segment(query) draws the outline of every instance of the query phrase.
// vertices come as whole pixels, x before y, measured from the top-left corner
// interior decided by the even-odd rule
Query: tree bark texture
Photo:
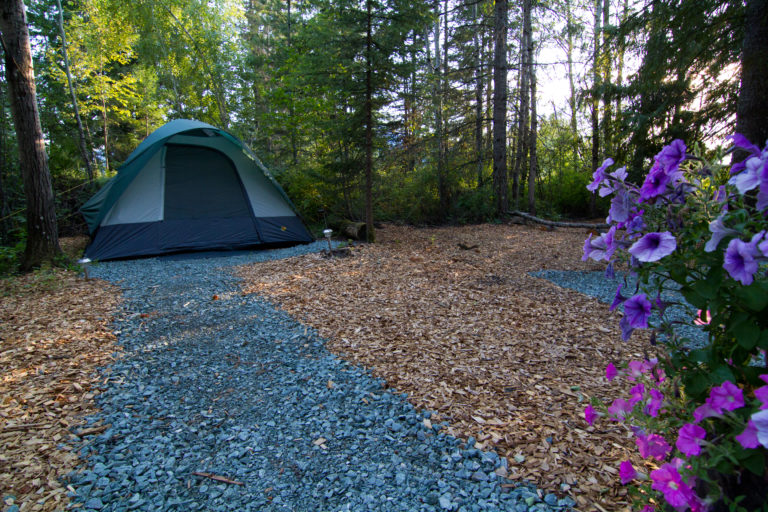
[[[494,84],[493,107],[493,180],[496,199],[496,211],[500,215],[507,211],[509,206],[508,195],[508,184],[506,134],[507,86],[507,42],[508,20],[508,5],[507,0],[496,0],[495,4],[494,41]]]
[[[9,86],[11,108],[14,120],[19,151],[19,158],[26,200],[27,242],[21,265],[22,270],[29,270],[47,261],[52,261],[61,254],[58,238],[53,192],[36,99],[36,90],[32,65],[31,50],[23,0],[4,0],[0,9],[0,31],[5,54],[6,74]]]
[[[85,164],[88,179],[91,183],[94,179],[93,164],[93,158],[86,143],[85,133],[79,111],[79,109],[68,58],[68,53],[64,23],[63,10],[61,0],[56,0],[58,11],[58,26],[61,38],[63,60],[70,94],[73,106],[74,113],[78,129],[79,145],[81,156]]]
[[[755,144],[762,148],[768,139],[768,71],[768,5],[768,0],[748,0],[746,5],[745,32],[742,45],[741,64],[741,80],[737,110],[737,119],[736,132],[742,134]]]

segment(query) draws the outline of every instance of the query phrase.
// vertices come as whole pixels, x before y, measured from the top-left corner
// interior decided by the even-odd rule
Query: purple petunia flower
[[[709,224],[709,230],[712,234],[712,236],[705,246],[705,252],[713,252],[724,237],[739,234],[739,232],[733,229],[728,228],[724,225],[723,220],[724,215],[722,214]]]
[[[701,452],[701,442],[706,436],[706,430],[696,424],[687,423],[679,431],[678,438],[676,442],[676,446],[680,452],[687,456],[698,456]]]
[[[649,416],[653,417],[657,417],[661,408],[663,404],[664,396],[659,390],[655,389],[651,389],[649,393],[650,397],[646,406],[646,412]]]
[[[631,481],[638,477],[638,473],[632,465],[629,459],[621,462],[619,470],[620,478],[622,485],[626,485]]]
[[[670,232],[652,232],[645,235],[634,243],[628,250],[631,255],[641,262],[652,262],[657,261],[670,254],[677,248],[676,239]]]
[[[635,210],[630,214],[630,218],[626,221],[625,226],[626,230],[629,235],[633,235],[644,231],[646,227],[646,225],[643,218],[644,210]],[[631,236],[631,238],[636,238],[636,235],[635,236]]]
[[[734,438],[746,449],[757,448],[760,444],[757,437],[757,430],[751,418],[748,422],[746,427],[743,432]]]
[[[606,378],[609,382],[613,380],[618,374],[618,371],[613,363],[609,363],[606,367],[605,372]]]
[[[661,492],[668,504],[674,507],[683,507],[690,506],[696,499],[694,492],[683,480],[677,469],[671,464],[664,464],[663,466],[651,472],[650,476],[652,481],[652,489]]]
[[[666,441],[663,437],[657,434],[652,434],[645,436],[641,435],[636,438],[636,443],[641,457],[645,458],[652,457],[658,460],[663,460],[671,450],[671,446]]]
[[[626,401],[620,398],[613,400],[611,405],[607,409],[610,414],[618,421],[623,421],[626,417],[633,409],[633,405]]]
[[[647,328],[648,324],[647,321],[650,316],[652,307],[645,294],[638,294],[624,301],[624,311],[625,315],[628,319],[629,325],[634,328]]]
[[[726,380],[722,385],[714,387],[710,390],[710,394],[706,401],[714,411],[719,414],[723,411],[732,411],[744,406],[743,390],[731,382]]]
[[[705,403],[695,409],[693,415],[696,423],[700,422],[704,419],[715,416],[719,416],[722,412],[715,410],[709,403]]]
[[[729,180],[729,184],[734,185],[741,195],[759,186],[761,182],[761,174],[766,165],[768,165],[764,158],[758,156],[754,156],[747,159],[744,165],[744,169],[739,173],[733,176]]]
[[[623,341],[627,341],[630,339],[631,335],[634,330],[634,328],[629,325],[628,317],[626,315],[621,318],[619,325],[621,330],[621,336]]]
[[[679,167],[678,166],[686,159],[686,145],[681,139],[677,139],[663,148],[659,154],[657,154],[655,158],[668,172]]]
[[[645,392],[645,386],[643,383],[639,383],[630,389],[631,399],[630,397],[629,403],[634,406],[637,403],[643,400]]]
[[[768,409],[768,386],[763,386],[754,390],[754,394],[757,399],[761,402],[760,410],[764,410]]]
[[[586,187],[590,192],[594,192],[606,178],[605,171],[609,166],[613,165],[614,161],[610,158],[607,158],[599,168],[594,171],[593,176],[593,181]]]
[[[593,425],[594,420],[598,417],[598,415],[595,411],[594,408],[590,405],[589,405],[585,408],[584,413],[585,418],[586,422],[590,425]]]
[[[762,410],[752,414],[750,421],[753,423],[756,433],[758,441],[763,447],[768,448],[768,410]]]
[[[669,175],[665,170],[661,164],[657,161],[648,174],[643,184],[640,189],[640,201],[646,201],[657,197],[663,194],[671,180]]]
[[[758,263],[754,257],[759,256],[757,247],[751,244],[736,238],[730,241],[728,245],[725,253],[723,266],[728,272],[731,277],[745,285],[753,283],[754,275],[758,268]]]
[[[609,210],[609,214],[606,220],[607,223],[621,223],[628,220],[630,215],[630,211],[632,204],[632,199],[624,188],[620,188],[616,190],[616,194],[611,201],[611,206]]]
[[[618,306],[626,301],[626,297],[621,294],[622,284],[619,284],[612,303],[609,308],[609,311],[614,311]]]

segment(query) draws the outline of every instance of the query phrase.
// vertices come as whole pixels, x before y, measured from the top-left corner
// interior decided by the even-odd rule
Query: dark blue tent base
[[[269,248],[313,242],[298,217],[254,217],[189,219],[168,220],[156,222],[109,225],[100,227],[96,232],[91,243],[86,251],[86,256],[94,260],[122,259],[185,252],[255,248]]]

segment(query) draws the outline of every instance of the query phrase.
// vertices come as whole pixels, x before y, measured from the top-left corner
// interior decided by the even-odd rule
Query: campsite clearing
[[[618,483],[618,465],[635,451],[631,437],[624,427],[602,424],[590,428],[583,419],[583,410],[590,396],[610,397],[620,390],[604,380],[605,365],[642,357],[649,344],[645,333],[635,333],[628,343],[621,342],[617,314],[609,313],[607,305],[528,274],[543,269],[602,271],[602,265],[581,262],[581,249],[586,233],[584,229],[559,229],[553,232],[530,226],[484,225],[453,228],[421,229],[389,226],[377,232],[378,244],[358,246],[352,258],[330,259],[318,254],[242,267],[245,291],[268,296],[297,319],[317,329],[335,354],[369,368],[392,388],[407,393],[413,405],[438,412],[440,419],[450,422],[449,432],[465,439],[472,435],[481,447],[493,449],[510,461],[510,479],[530,480],[543,489],[571,494],[585,511],[593,502],[615,511],[627,505],[626,492]]]

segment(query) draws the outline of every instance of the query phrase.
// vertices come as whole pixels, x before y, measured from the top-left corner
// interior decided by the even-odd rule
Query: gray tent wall
[[[85,254],[92,259],[107,260],[193,250],[228,249],[265,245],[280,245],[309,242],[313,239],[282,190],[245,146],[231,135],[204,123],[183,120],[171,122],[150,135],[129,158],[113,179],[82,208],[87,220],[98,221],[92,233],[92,241]],[[166,136],[156,141],[158,131]],[[140,168],[131,168],[138,163]]]

